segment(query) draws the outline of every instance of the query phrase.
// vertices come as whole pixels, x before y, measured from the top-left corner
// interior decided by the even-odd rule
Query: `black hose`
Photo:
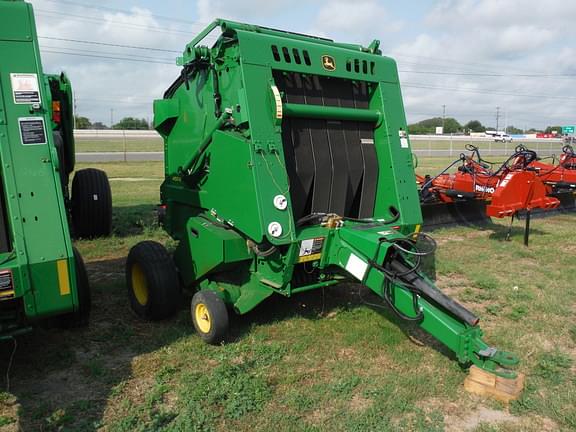
[[[465,154],[461,153],[459,158],[455,160],[437,175],[431,178],[425,183],[421,186],[420,194],[421,193],[426,189],[439,177],[447,171],[453,166],[457,163],[465,160]]]
[[[373,223],[377,222],[385,225],[394,223],[398,221],[400,217],[400,211],[392,207],[391,206],[390,212],[393,216],[389,219],[363,218],[341,217],[342,221],[348,221],[360,223]],[[296,221],[296,226],[299,227],[306,225],[312,222],[319,223],[331,216],[335,217],[339,217],[339,215],[332,213],[316,212],[307,215],[300,218]]]
[[[419,322],[423,320],[424,316],[422,310],[418,304],[418,297],[415,292],[411,291],[412,295],[412,299],[415,316],[413,317],[407,315],[400,311],[395,305],[391,296],[391,282],[386,278],[383,283],[383,297],[386,302],[393,312],[400,318],[406,321],[411,322]]]
[[[412,287],[412,291],[417,293],[427,299],[439,305],[449,312],[457,318],[472,326],[478,325],[479,319],[473,313],[457,302],[443,293],[435,287],[429,284],[418,274],[414,274],[406,277],[403,281],[404,285],[408,285]],[[405,271],[406,266],[398,260],[392,260],[389,264],[392,269],[399,272]]]

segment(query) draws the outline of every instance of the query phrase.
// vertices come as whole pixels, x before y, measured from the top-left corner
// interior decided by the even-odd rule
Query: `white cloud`
[[[398,59],[408,116],[411,121],[427,117],[426,113],[439,115],[443,104],[447,105],[447,115],[455,115],[461,122],[475,118],[493,125],[495,121],[495,107],[500,106],[502,111],[507,113],[508,123],[521,127],[528,125],[541,127],[554,123],[574,123],[574,97],[572,91],[575,79],[551,76],[531,77],[521,75],[539,74],[543,75],[574,74],[576,67],[573,48],[570,43],[576,35],[576,29],[566,24],[576,15],[576,3],[551,0],[547,2],[511,0],[506,2],[494,0],[445,0],[438,3],[424,20],[421,33],[394,48],[390,55]],[[505,76],[479,76],[474,74],[501,75]],[[512,94],[540,96],[536,97],[516,96]],[[426,88],[409,87],[415,84]]]
[[[563,0],[549,0],[545,1],[537,0],[443,0],[438,2],[427,17],[427,23],[445,27],[468,27],[472,25],[481,25],[499,28],[522,22],[531,22],[532,24],[551,28],[573,23],[573,18],[576,13],[576,3]]]
[[[402,21],[395,18],[390,15],[385,7],[378,0],[362,0],[353,2],[344,0],[329,0],[322,5],[314,21],[312,33],[317,34],[331,36],[335,34],[345,36],[349,42],[356,42],[367,44],[374,38],[375,31],[380,34],[400,31],[404,25]]]
[[[72,83],[77,103],[77,114],[88,117],[93,121],[99,121],[110,124],[110,110],[114,109],[114,121],[126,116],[131,116],[152,119],[152,104],[154,99],[162,97],[163,92],[179,73],[174,61],[178,53],[135,49],[80,43],[71,41],[90,41],[180,51],[194,35],[194,30],[185,31],[181,24],[177,26],[171,23],[159,22],[149,10],[135,7],[125,13],[60,5],[56,3],[36,0],[34,6],[42,56],[44,70],[48,73],[56,73],[64,69]],[[101,58],[114,57],[121,59]],[[49,38],[68,39],[59,40]]]
[[[541,73],[556,74],[576,74],[576,51],[572,42],[576,36],[576,28],[571,22],[576,14],[576,2],[522,0],[444,0],[435,4],[426,18],[403,23],[394,16],[400,13],[404,16],[415,6],[411,3],[390,6],[381,0],[361,0],[357,1],[327,0],[308,2],[301,0],[282,0],[275,2],[256,0],[232,3],[222,0],[200,0],[195,4],[199,22],[194,24],[162,20],[145,8],[133,8],[124,13],[101,9],[89,9],[43,0],[32,0],[37,12],[38,33],[43,36],[141,46],[180,51],[206,23],[220,17],[297,31],[329,36],[341,41],[368,44],[374,37],[383,39],[384,50],[398,61],[409,120],[441,114],[441,105],[447,104],[447,113],[463,121],[478,117],[482,121],[494,123],[495,107],[499,104],[516,125],[544,125],[555,122],[574,123],[575,102],[573,92],[574,78],[485,77],[410,73],[406,71],[435,71],[466,74],[481,72],[505,74]],[[41,39],[44,70],[50,72],[66,71],[71,78],[78,100],[79,114],[109,124],[110,108],[114,108],[116,121],[123,116],[152,117],[152,100],[158,98],[180,72],[176,66],[152,63],[156,61],[172,63],[178,53],[138,50]],[[47,51],[63,51],[77,54],[128,57],[146,61],[136,62],[58,54]],[[526,98],[499,94],[472,93],[472,91],[548,95],[567,99]],[[424,84],[427,88],[408,87],[411,84]]]
[[[277,0],[273,1],[265,0],[247,0],[234,2],[227,0],[197,0],[197,12],[199,21],[207,23],[211,22],[217,18],[229,19],[243,21],[250,23],[254,23],[258,22],[263,18],[276,18],[283,16],[289,9],[306,4],[306,0]]]

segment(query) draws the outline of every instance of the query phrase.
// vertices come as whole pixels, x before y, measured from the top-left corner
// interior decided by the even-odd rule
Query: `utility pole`
[[[499,124],[500,112],[500,108],[498,105],[496,108],[496,131],[499,131]]]
[[[114,110],[112,107],[110,110],[110,120],[111,118],[110,125],[111,130],[114,124]]]
[[[445,121],[445,115],[446,109],[446,105],[444,105],[446,104],[442,105],[443,110],[442,121],[442,133],[444,133]]]

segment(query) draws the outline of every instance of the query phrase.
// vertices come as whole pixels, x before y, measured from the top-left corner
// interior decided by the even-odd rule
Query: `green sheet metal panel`
[[[76,290],[72,289],[63,293],[60,289],[57,266],[57,260],[63,260],[67,263],[67,285],[75,287],[71,243],[62,188],[60,184],[58,161],[53,141],[51,117],[51,95],[42,71],[32,9],[29,4],[17,1],[0,1],[0,50],[2,57],[0,64],[0,82],[3,106],[2,124],[0,130],[0,158],[2,162],[2,179],[6,200],[9,230],[13,251],[1,268],[10,267],[19,274],[20,285],[16,287],[17,296],[23,296],[27,316],[31,319],[73,309],[76,302]],[[31,91],[18,93],[22,89]],[[34,94],[37,90],[39,102]]]

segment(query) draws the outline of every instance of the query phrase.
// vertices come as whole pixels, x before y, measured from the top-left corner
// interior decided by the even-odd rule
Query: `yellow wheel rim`
[[[197,325],[199,329],[202,333],[209,333],[211,328],[211,319],[208,308],[202,303],[198,303],[195,308],[195,320]]]
[[[148,295],[149,297],[148,287],[145,275],[142,269],[139,264],[134,264],[131,271],[132,283],[132,288],[134,295],[136,299],[140,305],[145,306],[148,302]]]

